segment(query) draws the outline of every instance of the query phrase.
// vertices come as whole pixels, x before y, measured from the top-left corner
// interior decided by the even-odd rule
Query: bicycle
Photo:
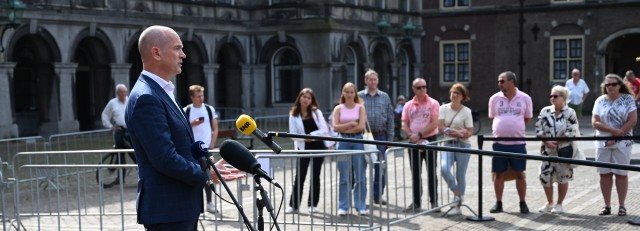
[[[479,134],[482,129],[482,125],[481,121],[479,117],[479,112],[478,110],[474,110],[473,112],[472,110],[473,129],[473,135],[475,135]]]
[[[96,178],[97,182],[103,186],[104,189],[109,188],[120,183],[120,176],[122,176],[122,181],[124,184],[124,180],[127,175],[127,168],[99,168],[96,173]],[[100,164],[105,165],[120,165],[127,164],[126,156],[127,152],[114,152],[108,154],[102,158]],[[124,144],[124,149],[131,149],[132,147],[129,139],[125,136],[123,139]],[[134,164],[137,164],[137,160],[134,152],[128,152],[128,155],[131,159]],[[114,149],[116,149],[116,145],[114,145]]]

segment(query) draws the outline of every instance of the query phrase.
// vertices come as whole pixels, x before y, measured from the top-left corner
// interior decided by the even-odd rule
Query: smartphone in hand
[[[199,116],[198,121],[204,121],[205,117],[200,117]]]

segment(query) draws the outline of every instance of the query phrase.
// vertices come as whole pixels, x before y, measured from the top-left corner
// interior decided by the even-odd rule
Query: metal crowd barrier
[[[51,135],[48,140],[47,149],[45,150],[56,151],[79,150],[109,149],[113,148],[114,142],[112,133],[112,129],[100,129],[102,130],[97,130],[78,132]]]

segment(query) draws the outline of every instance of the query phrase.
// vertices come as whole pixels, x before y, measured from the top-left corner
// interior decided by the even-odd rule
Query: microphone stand
[[[259,211],[259,214],[262,214],[261,207],[266,207],[268,212],[269,212],[272,219],[277,230],[279,231],[281,230],[277,222],[276,216],[275,216],[273,207],[272,206],[270,202],[270,200],[266,191],[262,186],[261,184],[260,177],[256,175],[254,175],[254,180],[256,184],[256,188],[260,193],[261,199],[257,199],[257,203]],[[259,219],[259,221],[265,222],[263,220]],[[259,227],[261,226],[260,222],[258,225]]]
[[[210,167],[212,167],[216,175],[225,189],[229,195],[232,201],[236,207],[242,218],[245,225],[248,229],[252,231],[256,231],[256,230],[251,224],[242,207],[234,196],[230,189],[216,167],[209,162],[208,162]]]

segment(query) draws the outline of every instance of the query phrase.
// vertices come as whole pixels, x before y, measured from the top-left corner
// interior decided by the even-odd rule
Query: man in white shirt
[[[129,138],[125,121],[125,106],[128,100],[128,96],[127,95],[128,91],[127,87],[123,84],[118,84],[115,88],[117,96],[109,101],[106,106],[103,110],[101,115],[101,119],[104,127],[111,129],[114,137],[115,145],[115,149],[128,149],[132,148]]]
[[[570,95],[567,101],[569,107],[575,110],[576,114],[578,118],[582,116],[582,105],[586,98],[590,90],[585,81],[580,78],[580,70],[576,69],[572,69],[572,78],[566,81],[565,87],[569,88],[570,92]]]
[[[218,133],[217,115],[214,108],[210,105],[204,103],[204,92],[205,88],[199,85],[193,85],[189,87],[189,92],[192,103],[183,108],[192,128],[195,140],[203,141],[210,149],[213,149],[216,144]],[[205,189],[207,204],[206,208],[208,212],[215,214],[219,212],[212,200],[211,190],[209,187],[205,187]]]

